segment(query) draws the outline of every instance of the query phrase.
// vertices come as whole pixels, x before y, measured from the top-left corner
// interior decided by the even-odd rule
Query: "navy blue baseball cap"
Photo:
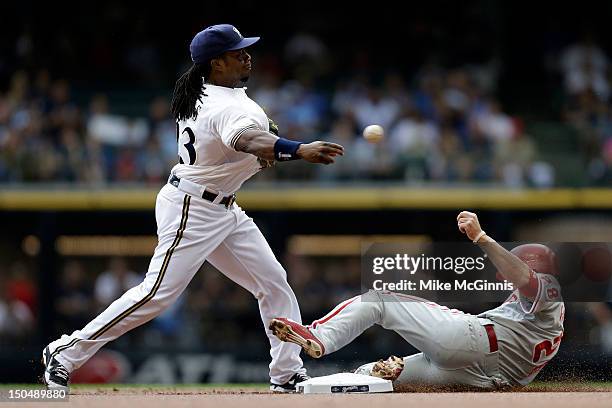
[[[196,34],[190,45],[190,50],[192,61],[196,63],[204,63],[222,54],[227,51],[245,48],[253,44],[258,41],[261,37],[243,37],[239,31],[233,25],[227,24],[220,24],[208,27]]]

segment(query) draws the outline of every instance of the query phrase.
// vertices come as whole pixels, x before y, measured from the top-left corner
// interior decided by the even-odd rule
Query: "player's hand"
[[[462,211],[457,217],[458,227],[461,232],[467,235],[470,240],[474,240],[478,236],[482,230],[477,215],[474,213],[466,211]]]
[[[334,163],[334,156],[343,155],[344,151],[343,146],[330,142],[316,141],[314,142],[300,145],[296,153],[300,157],[305,160],[312,163],[316,163],[329,164]]]

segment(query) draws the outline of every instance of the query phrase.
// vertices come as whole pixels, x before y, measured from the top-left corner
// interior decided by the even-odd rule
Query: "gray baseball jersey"
[[[535,294],[527,298],[523,292],[518,290],[514,291],[501,306],[478,315],[494,322],[500,350],[500,370],[514,380],[523,385],[530,383],[538,373],[556,354],[563,335],[563,324],[565,311],[559,283],[554,276],[534,273],[530,286]]]
[[[489,389],[495,389],[528,384],[556,353],[563,333],[564,306],[562,301],[559,284],[553,276],[533,273],[527,286],[516,291],[500,306],[476,316],[453,309],[413,296],[383,291],[371,291],[341,303],[327,315],[308,326],[309,330],[324,346],[326,355],[343,347],[375,323],[396,332],[421,352],[404,358],[405,363],[403,371],[396,381],[397,385],[405,384],[450,385],[463,384]],[[484,325],[493,323],[498,345],[493,346]],[[357,373],[370,373],[374,362],[358,368]]]

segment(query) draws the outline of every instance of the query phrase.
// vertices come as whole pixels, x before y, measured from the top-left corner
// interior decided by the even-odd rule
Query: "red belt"
[[[496,335],[493,324],[486,324],[488,325],[484,325],[484,327],[487,333],[489,341],[490,348],[490,352],[494,352],[498,351],[498,344]]]

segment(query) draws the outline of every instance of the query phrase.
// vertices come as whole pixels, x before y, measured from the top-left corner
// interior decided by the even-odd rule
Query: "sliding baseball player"
[[[393,380],[395,385],[471,386],[490,390],[525,386],[531,382],[545,365],[556,355],[563,335],[564,307],[560,286],[556,278],[555,254],[546,246],[537,244],[522,245],[508,251],[498,244],[482,230],[476,214],[464,211],[457,216],[458,228],[484,251],[501,274],[517,288],[500,306],[477,315],[468,314],[419,298],[391,292],[371,291],[341,303],[324,317],[305,326],[286,318],[275,318],[270,323],[270,328],[280,340],[300,345],[311,357],[319,358],[342,348],[374,324],[396,332],[421,352],[404,358],[394,357],[362,366],[355,372]]]

